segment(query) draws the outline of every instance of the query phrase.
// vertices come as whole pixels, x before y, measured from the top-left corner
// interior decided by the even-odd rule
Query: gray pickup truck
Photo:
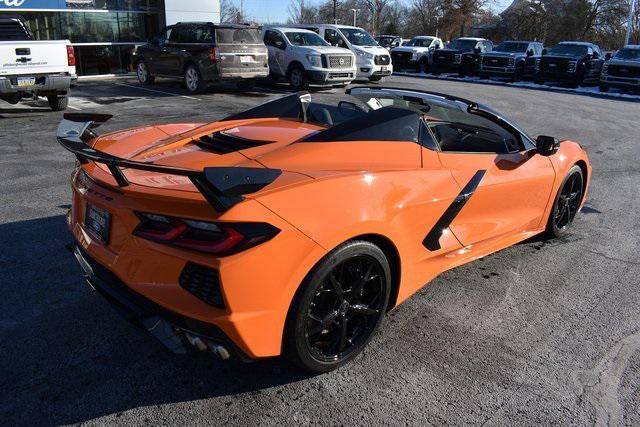
[[[608,61],[604,63],[602,70],[600,81],[600,91],[607,92],[611,88],[616,88],[640,92],[640,45],[628,45],[621,49]]]

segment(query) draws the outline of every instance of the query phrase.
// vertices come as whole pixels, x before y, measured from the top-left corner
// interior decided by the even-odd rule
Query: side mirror
[[[600,57],[599,53],[597,52],[595,52],[592,54],[592,58],[595,59],[599,59]]]
[[[541,155],[545,156],[549,156],[557,152],[560,147],[560,142],[557,138],[549,136],[540,135],[536,139],[536,146],[537,152]]]
[[[532,49],[528,49],[530,50],[527,50],[526,55],[529,57],[534,55],[534,53]]]
[[[612,57],[611,53],[606,53],[605,56],[605,60],[608,61],[612,58]]]
[[[548,52],[546,48],[542,50],[542,55],[547,55]]]
[[[356,104],[352,102],[348,101],[340,101],[338,104],[338,111],[343,115],[347,117],[352,117],[359,114],[363,112],[361,108]]]
[[[475,47],[474,49],[474,53],[477,54],[481,53],[481,48],[479,47]]]

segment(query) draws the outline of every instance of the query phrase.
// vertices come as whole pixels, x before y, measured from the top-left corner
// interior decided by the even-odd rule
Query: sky
[[[242,6],[246,14],[250,17],[261,23],[280,22],[286,22],[288,15],[288,7],[291,0],[230,0],[238,7]],[[501,11],[510,4],[513,0],[495,0],[493,8],[497,11]],[[321,2],[323,0],[307,0],[312,4]],[[398,0],[409,5],[410,0]]]

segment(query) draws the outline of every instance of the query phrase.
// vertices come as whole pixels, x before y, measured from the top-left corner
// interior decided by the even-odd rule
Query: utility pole
[[[357,12],[360,10],[358,9],[352,8],[351,11],[353,11],[353,25],[354,27],[358,25],[356,25],[357,19]]]
[[[630,11],[630,12],[627,23],[627,29],[625,39],[625,46],[629,44],[630,42],[631,34],[633,30],[633,21],[635,13],[635,8],[636,0],[631,0]]]
[[[334,24],[336,24],[338,23],[337,18],[337,0],[333,0],[333,18]]]

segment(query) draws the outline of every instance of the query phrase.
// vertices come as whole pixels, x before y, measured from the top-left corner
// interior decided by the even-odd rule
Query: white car
[[[75,56],[73,48],[68,40],[33,40],[31,33],[20,19],[13,17],[0,17],[0,99],[12,104],[17,104],[22,98],[31,98],[35,96],[46,96],[50,107],[55,111],[66,109],[68,101],[67,95],[71,84],[76,78]]]
[[[348,84],[356,77],[355,56],[347,49],[331,46],[313,31],[298,28],[282,27],[265,27],[263,31],[263,38],[268,50],[268,56],[270,75],[275,78],[285,78],[295,90],[302,90],[310,85],[331,86]]]
[[[346,48],[355,54],[357,71],[357,78],[367,78],[371,81],[379,81],[392,74],[393,68],[389,52],[383,47],[381,47],[367,31],[361,28],[352,26],[328,24],[302,24],[295,27],[309,29],[320,35],[325,41],[334,46]]]
[[[441,39],[433,36],[416,36],[403,46],[396,47],[391,50],[392,61],[396,70],[407,68],[413,68],[420,72],[427,72],[432,62],[433,51],[444,48],[444,44]]]

